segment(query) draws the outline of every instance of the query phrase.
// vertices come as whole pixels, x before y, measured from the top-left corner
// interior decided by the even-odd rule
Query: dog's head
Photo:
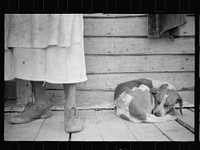
[[[155,99],[155,106],[153,110],[153,114],[159,117],[168,114],[174,115],[175,114],[175,110],[174,105],[177,103],[179,103],[180,107],[180,111],[181,115],[182,113],[183,100],[182,99],[175,89],[169,88],[169,86],[168,84],[164,84],[157,88],[152,88],[151,93],[155,95],[154,97]]]

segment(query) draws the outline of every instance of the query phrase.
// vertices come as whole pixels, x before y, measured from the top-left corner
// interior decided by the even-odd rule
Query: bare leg
[[[51,104],[50,99],[49,101],[46,97],[45,85],[43,88],[42,85],[43,83],[40,81],[32,81],[33,92],[35,97],[35,103],[31,103],[26,106],[25,111],[21,114],[12,118],[11,118],[10,122],[13,123],[17,124],[20,123],[27,123],[40,118],[47,118],[51,116],[51,112],[50,114],[51,108]]]
[[[50,100],[49,101],[46,97],[46,89],[45,85],[43,86],[42,87],[43,83],[44,82],[38,81],[33,81],[31,82],[32,84],[33,90],[35,98],[35,102],[38,106],[42,108],[46,108],[51,103]]]
[[[76,109],[76,97],[75,99],[76,91],[76,84],[66,84],[62,85],[64,86],[65,99],[64,118],[65,131],[69,133],[78,132],[82,131],[84,127],[83,125],[83,121],[79,118],[78,113]]]

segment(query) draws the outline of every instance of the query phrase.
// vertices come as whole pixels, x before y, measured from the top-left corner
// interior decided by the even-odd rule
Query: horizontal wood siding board
[[[85,53],[88,54],[98,54],[105,55],[109,54],[116,55],[128,54],[126,55],[133,54],[139,55],[156,54],[194,54],[195,50],[194,43],[194,38],[178,38],[173,41],[170,40],[166,38],[153,39],[143,38],[116,38],[110,37],[112,38],[100,37],[96,37],[90,38],[92,37],[85,37],[84,40]]]
[[[77,89],[84,90],[111,90],[113,91],[117,85],[118,84],[120,83],[129,81],[140,78],[149,78],[155,80],[166,81],[172,84],[179,90],[184,88],[186,89],[192,87],[194,87],[194,72],[188,73],[183,73],[185,72],[181,73],[141,73],[121,74],[107,74],[91,75],[87,75],[88,79],[86,82],[81,83],[77,85]],[[49,89],[63,89],[63,88],[62,84],[48,84],[47,82],[46,88]]]
[[[107,19],[114,17],[116,18],[121,17],[147,17],[147,14],[109,14],[98,13],[94,14],[83,14],[83,17],[86,18],[109,18]]]
[[[83,14],[83,17],[86,18],[108,18],[108,19],[113,17],[117,18],[124,17],[146,17],[149,15],[147,14],[107,14],[99,13],[96,13],[92,14]],[[188,16],[194,16],[194,14],[185,14]]]
[[[82,109],[93,108],[101,108],[99,107],[106,108],[112,108],[113,106],[113,92],[108,92],[96,91],[98,92],[92,91],[77,91],[76,97],[77,101],[77,107]],[[48,90],[47,93],[47,98],[51,100],[54,103],[51,103],[55,106],[54,109],[59,109],[64,107],[64,97],[65,99],[64,91],[62,90]]]
[[[76,96],[77,100],[77,105],[78,109],[113,109],[114,107],[114,102],[113,100],[114,94],[113,92],[95,91],[78,91]],[[51,100],[53,105],[52,110],[63,110],[64,108],[64,91],[62,90],[48,90],[47,93],[47,98]],[[182,92],[178,92],[182,98],[184,102],[183,105],[183,107],[192,108],[194,107],[194,91],[180,91]],[[13,105],[8,107],[6,107],[4,108],[4,112],[22,112],[24,109],[25,108],[20,105],[16,105],[14,102]],[[180,106],[176,105],[177,108]],[[25,105],[26,103],[22,104]]]
[[[92,91],[77,91],[77,96],[76,94],[77,102],[77,106],[79,109],[83,109],[100,108],[114,108],[114,92],[93,91]],[[64,105],[64,91],[62,90],[49,90],[48,89],[47,94],[48,99],[52,100],[54,106],[53,109],[63,109]],[[178,92],[182,98],[184,102],[184,107],[194,107],[194,91],[181,91],[183,92]]]
[[[101,19],[85,18],[84,21],[84,35],[87,36],[147,36],[148,31],[147,30],[147,24],[148,20],[147,17],[136,17],[134,18],[119,18]],[[180,36],[193,36],[195,35],[194,26],[194,16],[188,16],[187,19],[187,23],[180,27]]]
[[[192,55],[184,55],[180,56],[180,55],[176,56],[172,55],[167,55],[163,56],[157,55],[151,55],[149,56],[86,56],[86,67],[87,73],[102,73],[123,72],[144,72],[165,71],[194,71],[194,56]]]

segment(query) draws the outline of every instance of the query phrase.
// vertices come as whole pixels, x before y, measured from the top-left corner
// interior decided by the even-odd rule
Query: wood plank
[[[103,18],[108,17],[106,18],[113,17],[117,17],[115,18],[120,17],[146,17],[149,15],[147,14],[113,14],[99,13],[95,13],[91,14],[83,14],[83,17],[86,18],[88,17],[93,18],[93,17],[98,18]],[[187,16],[194,16],[194,14],[187,14]]]
[[[86,82],[78,84],[77,87],[77,89],[86,90],[114,90],[117,85],[118,84],[124,82],[130,81],[135,79],[144,78],[149,78],[153,80],[157,80],[164,81],[168,82],[174,85],[178,90],[190,88],[188,87],[194,87],[194,72],[188,73],[183,72],[181,73],[142,73],[116,74],[95,74],[87,75],[88,79]],[[62,84],[48,84],[48,82],[46,88],[49,89],[63,89],[63,88]]]
[[[86,18],[104,18],[109,17],[107,18],[113,17],[117,17],[115,18],[120,17],[147,17],[147,14],[109,14],[99,13],[95,13],[93,14],[83,14],[83,17]]]
[[[187,71],[194,71],[194,55],[177,55],[179,56],[171,55],[167,55],[163,56],[159,55],[139,56],[98,56],[88,55],[90,56],[86,56],[86,67],[87,73],[114,73],[119,72],[123,73],[128,72],[134,73],[132,72],[153,72],[160,71],[158,72],[171,71],[182,71],[180,72]]]
[[[40,130],[40,131],[35,139],[35,141],[69,141],[69,134],[65,132],[64,127],[64,111],[52,111],[52,117],[45,120]]]
[[[113,102],[114,95],[113,91],[77,91],[77,96],[76,94],[77,102],[77,107],[80,109],[89,109],[110,108],[114,108],[114,100]],[[64,91],[62,90],[47,90],[47,98],[51,100],[54,106],[51,108],[54,110],[63,110],[64,104]],[[183,107],[194,107],[194,91],[180,91],[179,93],[180,95],[183,99],[184,100]],[[13,104],[13,106],[7,107],[4,108],[4,111],[7,112],[20,112],[24,110],[24,107],[21,107],[21,105],[17,105]],[[179,107],[177,104],[176,107]]]
[[[188,129],[192,132],[194,133],[194,112],[191,111],[187,109],[183,109],[182,112],[183,110],[183,116],[179,115],[177,121],[179,123],[184,126],[184,127]]]
[[[136,141],[136,139],[130,132],[127,127],[122,120],[123,119],[118,118],[114,113],[114,111],[110,111],[103,110],[105,111],[96,111],[96,113],[98,124],[97,124],[101,134],[103,141]]]
[[[158,123],[154,123],[155,126],[160,129],[163,133],[164,134],[170,139],[173,141],[194,141],[194,134],[175,121],[168,121],[170,122]]]
[[[117,38],[109,37],[111,38],[101,37],[85,37],[84,40],[85,54],[103,54],[101,55],[108,54],[116,55],[127,54],[134,54],[141,55],[146,54],[144,55],[151,54],[194,54],[195,49],[194,46],[195,46],[194,41],[194,37],[186,38],[177,38],[173,41],[170,40],[166,38],[151,39],[145,38]]]
[[[4,139],[6,135],[10,128],[12,128],[13,124],[10,124],[9,122],[11,115],[10,113],[4,113]]]
[[[78,91],[77,94],[76,98],[77,98],[77,106],[79,109],[83,109],[100,108],[114,108],[114,100],[113,102],[114,96],[114,92],[93,91]],[[48,90],[47,93],[48,98],[52,100],[54,105],[53,109],[60,110],[60,109],[62,110],[64,106],[64,91],[60,90]],[[189,104],[188,99],[189,97],[189,100],[194,102],[194,91],[181,91],[183,92],[179,92],[179,93],[183,100],[183,107],[194,107],[194,103]]]
[[[34,141],[34,139],[37,135],[44,121],[44,119],[40,119],[36,120],[30,123],[24,124],[17,124],[12,126],[12,128],[10,128],[4,137],[4,140],[7,141]]]
[[[80,110],[79,113],[80,117],[83,118],[84,122],[84,130],[78,133],[72,134],[71,137],[71,141],[101,141],[103,140],[101,136],[100,130],[98,129],[97,122],[96,114],[95,114],[94,110]]]
[[[108,18],[110,19],[104,18],[100,19],[86,18],[84,20],[84,35],[87,36],[147,36],[147,20],[148,22],[147,17],[136,17],[132,18]],[[187,19],[187,23],[180,28],[180,35],[183,36],[193,36],[195,35],[194,26],[194,16],[188,16]]]
[[[112,108],[114,107],[113,98],[113,92],[93,91],[78,91],[76,97],[77,101],[76,103],[78,108],[81,109],[102,108]],[[50,91],[48,89],[47,93],[47,97],[51,100],[53,101],[53,105],[54,105],[53,109],[59,110],[60,109],[62,110],[64,106],[64,92],[59,90],[54,91],[56,90]]]
[[[134,123],[129,121],[123,120],[126,125],[129,129],[132,134],[136,137],[137,141],[170,141],[167,137],[162,134],[163,133],[159,131],[158,128],[155,127],[154,124],[150,123]]]

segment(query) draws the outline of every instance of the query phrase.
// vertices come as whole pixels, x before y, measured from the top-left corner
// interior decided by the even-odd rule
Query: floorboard
[[[85,127],[83,131],[78,133],[74,133],[70,135],[64,131],[64,111],[52,111],[53,115],[51,118],[45,119],[41,119],[34,121],[30,123],[24,124],[13,125],[8,122],[10,116],[17,114],[15,113],[4,113],[4,140],[7,141],[70,141],[132,141],[194,141],[194,134],[187,126],[194,127],[194,112],[187,109],[183,109],[183,114],[185,115],[179,117],[179,120],[182,120],[182,124],[176,121],[172,121],[161,123],[135,123],[124,120],[116,116],[114,110],[99,110],[101,111],[93,110],[79,110],[80,117],[84,120]]]
[[[172,141],[194,141],[194,134],[187,129],[185,128],[177,122],[175,121],[167,121],[169,122],[159,123],[154,123],[156,127]]]
[[[96,115],[94,110],[80,110],[79,113],[81,118],[83,119],[84,123],[84,130],[82,132],[74,133],[71,135],[71,141],[101,141],[103,140],[101,136],[100,130],[98,128],[97,124],[97,120]]]
[[[4,137],[6,134],[13,125],[14,124],[10,124],[9,121],[11,114],[9,113],[5,113],[4,116]]]
[[[181,110],[183,111],[183,115],[179,115],[178,120],[177,118],[177,122],[178,122],[185,127],[194,133],[194,123],[195,125],[194,118],[194,112],[191,112],[193,111],[186,109]]]
[[[45,120],[41,128],[39,133],[35,139],[35,141],[69,141],[69,134],[64,131],[64,112],[62,111],[52,111],[52,117]]]
[[[36,120],[30,123],[23,124],[19,124],[11,125],[13,126],[9,129],[4,137],[4,140],[7,141],[34,141],[34,139],[37,135],[44,121],[44,119],[40,119]]]
[[[171,141],[163,134],[162,133],[159,129],[155,127],[153,123],[135,123],[124,120],[123,120],[125,124],[126,124],[130,131],[136,138],[139,141]]]
[[[103,141],[136,141],[137,139],[132,135],[127,127],[124,123],[123,120],[117,117],[116,116],[113,110],[106,110],[102,111],[96,111],[96,114],[98,123],[97,123],[103,139]]]

